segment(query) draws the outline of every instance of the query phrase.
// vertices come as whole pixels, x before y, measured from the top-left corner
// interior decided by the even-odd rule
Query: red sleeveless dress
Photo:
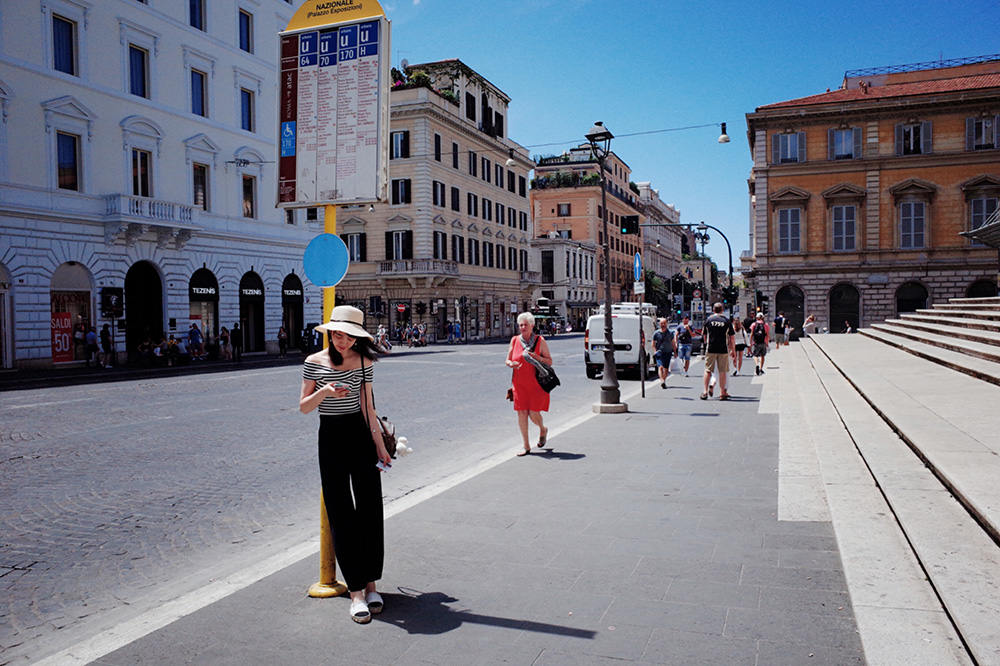
[[[544,412],[549,410],[550,394],[544,391],[537,381],[535,368],[523,356],[523,349],[519,340],[520,336],[515,336],[512,341],[513,349],[512,360],[516,363],[520,363],[520,367],[516,367],[513,371],[514,411],[535,411]],[[539,343],[543,339],[538,335]],[[535,350],[539,349],[536,344]]]

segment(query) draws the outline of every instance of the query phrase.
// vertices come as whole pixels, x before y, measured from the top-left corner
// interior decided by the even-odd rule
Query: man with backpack
[[[788,327],[787,321],[780,310],[774,321],[774,336],[776,349],[788,344],[788,331],[786,331],[786,327]]]
[[[769,334],[769,329],[765,322],[763,313],[757,313],[756,317],[756,321],[751,328],[750,334],[752,347],[756,365],[755,370],[756,375],[764,374],[764,360],[768,350]]]
[[[682,321],[682,323],[675,331],[675,339],[674,344],[677,351],[677,358],[684,361],[684,369],[685,377],[687,377],[690,363],[693,339],[693,333],[689,321],[689,317],[685,316]]]

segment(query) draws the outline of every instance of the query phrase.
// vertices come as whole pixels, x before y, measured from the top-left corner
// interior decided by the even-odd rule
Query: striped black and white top
[[[361,411],[361,401],[360,396],[363,372],[364,381],[370,384],[373,378],[373,368],[370,364],[351,370],[336,370],[314,362],[306,361],[303,370],[303,379],[316,382],[316,391],[328,384],[339,382],[350,386],[350,394],[344,398],[325,397],[318,407],[320,415],[342,415]]]

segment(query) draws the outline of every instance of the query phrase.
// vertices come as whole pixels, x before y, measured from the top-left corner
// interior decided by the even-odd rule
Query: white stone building
[[[306,211],[283,212],[275,208],[277,33],[285,28],[300,0],[198,0],[181,3],[132,0],[4,0],[0,5],[0,303],[0,366],[8,368],[78,362],[66,326],[114,324],[120,361],[147,337],[185,333],[194,322],[212,339],[239,320],[246,335],[245,351],[262,351],[274,345],[278,327],[284,323],[295,341],[304,322],[321,316],[321,293],[301,273],[303,249],[320,228],[305,223]],[[102,298],[124,296],[124,311],[112,316],[102,314]]]

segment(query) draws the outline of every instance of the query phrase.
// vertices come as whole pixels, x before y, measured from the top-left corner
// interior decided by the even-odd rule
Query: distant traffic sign
[[[634,256],[633,266],[634,270],[634,280],[637,282],[642,280],[642,259],[640,253],[636,253]]]

